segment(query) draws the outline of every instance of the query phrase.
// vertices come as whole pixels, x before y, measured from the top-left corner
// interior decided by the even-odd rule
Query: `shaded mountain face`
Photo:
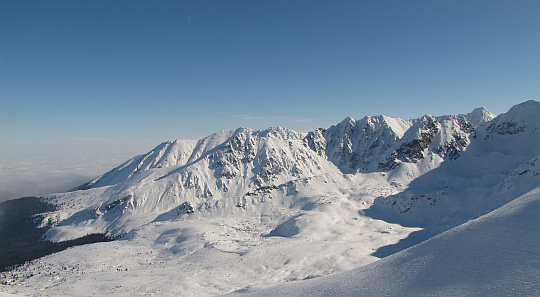
[[[360,120],[355,120],[351,118],[347,118],[339,124],[331,127],[321,133],[325,143],[325,153],[329,161],[339,167],[342,172],[347,173],[353,173],[358,171],[367,172],[377,170],[377,166],[381,157],[389,154],[391,150],[403,136],[404,132],[408,130],[411,126],[413,122],[381,116],[375,117],[366,117]]]
[[[452,226],[466,221],[486,212],[495,209],[539,185],[537,164],[536,160],[540,157],[540,103],[533,101],[529,101],[511,108],[508,112],[478,126],[467,125],[472,122],[462,121],[459,129],[454,129],[447,141],[439,142],[433,151],[440,156],[444,155],[452,161],[442,163],[437,167],[412,181],[407,189],[394,195],[378,197],[367,213],[375,217],[404,225],[431,226],[438,224]],[[454,119],[454,125],[460,123]]]

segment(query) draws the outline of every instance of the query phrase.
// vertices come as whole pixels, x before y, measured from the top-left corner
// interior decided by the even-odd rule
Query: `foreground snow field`
[[[267,296],[494,296],[540,296],[540,196],[540,187],[493,211],[477,219],[464,224],[408,249],[366,266],[339,274],[300,282],[293,282],[257,292],[232,294],[226,296],[260,297]]]
[[[64,241],[100,232],[118,240],[75,247],[36,260],[0,275],[0,291],[25,295],[66,296],[116,295],[121,296],[212,296],[230,293],[262,295],[334,296],[431,295],[525,295],[538,293],[538,237],[540,170],[540,103],[528,100],[496,118],[482,107],[466,115],[427,117],[409,121],[381,116],[356,120],[349,118],[334,126],[303,134],[282,127],[256,131],[245,128],[220,132],[199,140],[179,140],[162,143],[149,153],[137,156],[72,192],[45,196],[40,200],[54,206],[54,210],[35,216],[39,226],[48,230],[44,238],[54,241]]]

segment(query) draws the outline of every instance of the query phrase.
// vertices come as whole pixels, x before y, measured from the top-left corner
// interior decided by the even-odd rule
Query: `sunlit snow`
[[[280,127],[257,131],[246,128],[219,132],[199,140],[165,141],[149,153],[135,157],[81,187],[79,191],[44,196],[43,200],[57,206],[55,211],[43,214],[41,227],[51,227],[44,236],[51,241],[62,241],[94,233],[106,233],[118,240],[75,247],[31,262],[0,275],[0,291],[25,295],[60,296],[116,295],[121,296],[212,296],[230,293],[260,296],[285,296],[430,295],[480,295],[486,292],[514,292],[525,295],[538,293],[538,250],[537,208],[538,204],[540,140],[540,103],[528,101],[495,118],[486,109],[475,109],[471,114],[451,116],[427,116],[409,121],[381,116],[356,119],[348,118],[334,126],[304,134]],[[489,279],[501,280],[490,287]],[[475,282],[473,276],[486,272]],[[519,285],[508,285],[515,280]]]

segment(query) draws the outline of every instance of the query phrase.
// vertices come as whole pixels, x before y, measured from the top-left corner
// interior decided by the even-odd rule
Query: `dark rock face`
[[[358,120],[347,118],[339,124],[328,129],[321,133],[326,140],[326,144],[323,149],[329,160],[341,169],[344,173],[367,172],[373,170],[371,164],[376,163],[383,156],[389,153],[388,150],[394,146],[399,140],[400,136],[394,129],[403,129],[409,125],[406,121],[402,121],[395,119],[398,127],[394,127],[388,122],[389,118],[382,116],[368,117]],[[311,148],[316,150],[320,154],[322,146],[318,146],[314,143]]]
[[[178,206],[177,209],[177,215],[183,214],[187,214],[195,212],[192,206],[189,202],[184,202]]]
[[[481,117],[477,113],[467,115],[447,116],[436,117],[428,115],[416,120],[406,121],[382,116],[368,117],[358,120],[347,118],[339,124],[324,130],[320,129],[309,133],[305,138],[310,149],[322,156],[326,155],[329,161],[333,163],[344,173],[383,171],[390,171],[405,163],[416,163],[423,159],[429,154],[435,154],[449,160],[456,160],[470,143],[469,138],[474,136],[475,126],[468,117],[474,117],[474,120],[480,124],[484,123],[482,119],[490,120],[489,116]]]
[[[440,125],[436,118],[432,116],[424,116],[414,125],[407,132],[398,148],[387,156],[383,162],[379,163],[379,168],[386,171],[394,169],[404,162],[415,163],[424,158],[424,152],[430,145],[434,136],[439,132]]]
[[[492,133],[495,133],[501,135],[513,135],[517,134],[522,133],[524,132],[526,127],[523,125],[521,125],[516,122],[512,122],[508,121],[510,122],[494,123],[488,127],[488,131]]]
[[[438,121],[434,117],[430,116],[425,116],[422,120],[422,124],[416,138],[408,142],[402,144],[400,148],[396,152],[397,159],[401,160],[403,162],[410,162],[415,163],[424,157],[423,151],[428,148],[434,136],[439,130],[438,125]]]
[[[323,135],[325,131],[324,129],[320,128],[314,131],[307,133],[309,134],[305,137],[305,141],[307,141],[309,148],[314,151],[320,156],[321,156],[325,155],[325,151],[327,146],[327,141]]]
[[[460,157],[460,153],[467,147],[470,142],[467,136],[462,133],[456,132],[452,134],[452,141],[448,143],[445,143],[434,149],[434,152],[442,157],[446,157],[451,160],[455,160]]]
[[[104,212],[112,210],[112,209],[130,199],[132,199],[132,195],[129,195],[122,197],[106,205],[104,209]]]
[[[531,100],[526,102],[513,106],[508,112],[500,115],[491,121],[489,126],[487,128],[486,140],[497,135],[516,135],[526,133],[533,133],[540,128],[540,118],[538,115],[540,112],[540,103]]]

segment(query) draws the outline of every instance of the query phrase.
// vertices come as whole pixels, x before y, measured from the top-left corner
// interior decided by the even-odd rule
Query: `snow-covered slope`
[[[480,123],[487,118],[482,111],[477,110],[469,115],[435,117],[425,116],[416,120],[407,121],[383,116],[367,117],[357,121],[349,118],[327,130],[316,130],[305,136],[288,129],[278,127],[259,131],[243,128],[232,131],[222,131],[198,141],[188,141],[180,140],[162,143],[149,153],[134,158],[83,186],[82,189],[92,192],[95,197],[86,204],[76,197],[79,193],[63,196],[62,200],[77,200],[77,202],[60,202],[57,195],[50,201],[60,206],[57,212],[48,216],[48,221],[56,224],[47,234],[47,239],[58,241],[76,238],[91,233],[106,233],[112,236],[119,236],[166,213],[182,213],[186,210],[206,212],[216,210],[229,212],[237,206],[245,207],[252,202],[254,193],[281,188],[288,183],[317,176],[332,175],[338,176],[355,172],[369,173],[395,170],[403,164],[410,164],[407,174],[411,180],[437,167],[445,160],[456,160],[468,145],[474,128],[468,117]],[[76,209],[66,209],[65,205],[76,205]]]
[[[528,101],[495,118],[483,107],[464,115],[434,116],[428,115],[409,121],[383,116],[368,117],[358,120],[348,118],[337,125],[303,134],[279,127],[256,131],[246,128],[219,132],[199,140],[180,140],[162,143],[150,152],[132,159],[72,192],[45,196],[42,200],[53,205],[55,210],[42,214],[41,227],[49,228],[44,238],[54,241],[62,241],[102,232],[119,240],[74,248],[28,264],[0,277],[9,292],[33,294],[42,287],[41,295],[127,295],[212,296],[240,289],[253,290],[288,281],[307,279],[332,274],[371,263],[386,255],[389,247],[395,252],[494,210],[540,186],[540,136],[539,132],[540,102]]]
[[[479,126],[471,134],[453,134],[440,143],[450,143],[453,151],[450,155],[459,157],[453,158],[414,180],[405,191],[386,197],[382,196],[377,198],[374,204],[366,213],[377,218],[406,225],[421,226],[447,225],[451,227],[464,222],[474,217],[497,208],[518,196],[531,190],[539,185],[538,179],[534,176],[536,160],[540,155],[540,104],[532,100],[516,106],[487,123]],[[437,148],[432,151],[441,151]]]
[[[422,163],[431,169],[445,159],[457,159],[470,142],[469,138],[475,127],[491,120],[494,116],[483,108],[479,108],[466,115],[434,117],[427,115],[419,119],[407,121],[384,116],[368,117],[358,120],[347,118],[339,124],[326,130],[317,130],[309,134],[310,145],[319,155],[326,154],[327,158],[345,173],[385,171],[393,170],[404,163]]]
[[[51,222],[60,221],[47,234],[47,238],[56,241],[71,239],[90,233],[107,233],[113,236],[125,234],[134,228],[150,222],[161,215],[176,213],[176,218],[187,211],[209,213],[216,209],[220,212],[231,212],[239,207],[244,209],[265,199],[259,194],[268,192],[272,190],[289,191],[287,183],[315,176],[339,174],[339,170],[322,156],[315,154],[308,146],[301,134],[285,128],[273,128],[257,131],[245,128],[241,128],[234,131],[222,131],[196,142],[182,141],[168,142],[161,144],[148,154],[136,157],[98,178],[85,186],[87,190],[49,198],[49,201],[59,206],[58,210],[48,216]],[[92,200],[80,199],[79,195],[92,195]],[[60,202],[60,200],[77,202]]]
[[[540,228],[538,224],[540,217],[540,187],[539,187],[492,212],[439,235],[418,245],[363,267],[335,275],[316,279],[289,283],[257,292],[240,292],[226,296],[260,297],[265,296],[444,296],[540,296]]]

